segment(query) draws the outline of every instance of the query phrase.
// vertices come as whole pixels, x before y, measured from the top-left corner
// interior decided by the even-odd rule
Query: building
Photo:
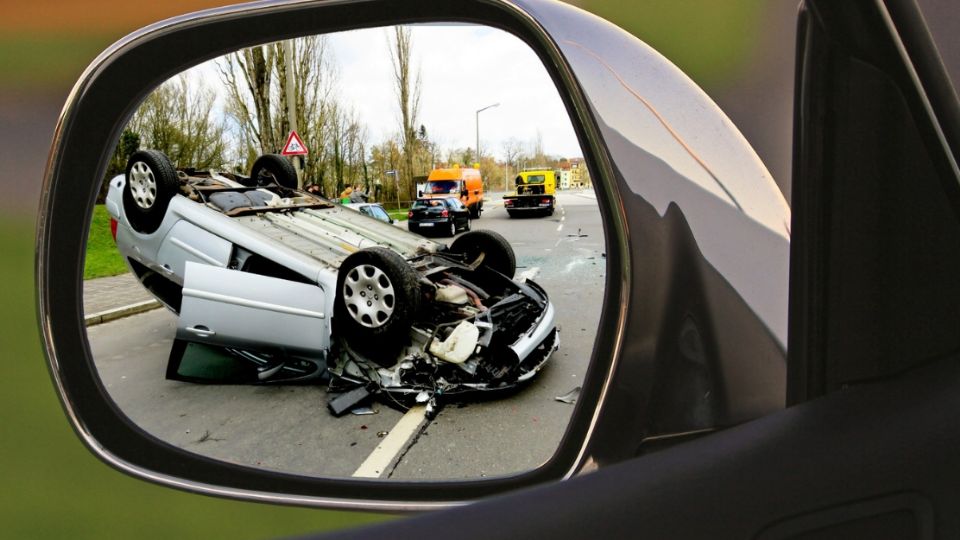
[[[577,189],[592,188],[592,184],[589,171],[583,158],[573,158],[569,160],[570,170],[569,187],[572,189]]]
[[[558,189],[565,190],[570,189],[571,167],[568,159],[562,159],[559,164]]]

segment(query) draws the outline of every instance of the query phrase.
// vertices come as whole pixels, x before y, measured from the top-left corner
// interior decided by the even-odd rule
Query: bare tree
[[[291,46],[296,118],[298,133],[310,152],[304,159],[304,176],[310,182],[323,184],[326,167],[328,146],[328,130],[331,112],[336,107],[335,90],[337,74],[328,50],[326,36],[309,36],[291,41]],[[278,76],[277,98],[274,102],[275,109],[273,115],[277,119],[277,129],[285,138],[291,129],[287,115],[286,90],[287,80],[285,76]],[[287,60],[282,45],[274,43],[278,74],[285,74]]]
[[[509,179],[514,177],[513,171],[519,171],[519,161],[523,155],[523,143],[516,138],[512,137],[503,142],[503,156],[506,168],[511,170],[504,171],[505,183],[504,189],[509,190]]]
[[[221,80],[227,91],[227,112],[236,123],[241,133],[240,140],[244,148],[238,149],[238,153],[247,168],[258,154],[277,153],[282,149],[291,127],[288,116],[287,85],[292,83],[298,132],[311,154],[304,158],[304,175],[312,182],[322,183],[326,166],[326,130],[336,75],[327,50],[327,39],[322,36],[309,36],[292,40],[289,60],[281,43],[268,44],[245,49],[223,57],[217,64]],[[287,81],[286,72],[288,61],[292,68],[292,81]]]
[[[344,151],[343,147],[347,125],[347,120],[344,112],[337,104],[333,104],[329,110],[327,127],[329,162],[330,167],[333,174],[333,184],[331,187],[333,192],[339,194],[345,189],[346,185],[344,181]]]
[[[415,163],[416,171],[422,175],[433,169],[440,159],[440,146],[430,138],[425,125],[421,125],[417,132],[416,158]]]
[[[410,28],[401,26],[394,27],[393,38],[390,42],[396,94],[400,111],[401,129],[401,137],[403,152],[402,188],[406,190],[406,196],[411,199],[414,195],[415,185],[412,179],[416,173],[414,166],[414,156],[416,152],[418,143],[416,129],[419,113],[421,78],[419,69],[414,69],[412,59],[412,37]]]
[[[128,126],[128,130],[139,135],[139,146],[161,151],[167,155],[176,166],[202,169],[219,168],[225,163],[227,147],[225,140],[226,126],[222,118],[218,120],[211,112],[217,95],[211,89],[192,83],[182,75],[160,86],[144,100]]]
[[[347,125],[344,134],[343,146],[346,174],[351,184],[364,184],[366,190],[369,191],[368,179],[365,172],[365,140],[368,136],[366,127],[360,121],[356,111],[352,109],[346,117]]]
[[[272,82],[275,71],[275,47],[271,45],[262,45],[241,50],[235,53],[226,55],[217,63],[221,78],[228,92],[229,98],[228,112],[233,116],[248,136],[247,140],[257,143],[259,153],[270,153],[279,151],[283,142],[279,142],[272,120],[271,93]]]
[[[386,173],[390,171],[397,171],[403,159],[401,148],[397,137],[386,140],[370,149],[370,175],[375,186],[380,185],[379,189],[375,187],[374,192],[380,202],[388,203],[396,200],[398,195],[394,177]]]
[[[542,133],[538,130],[535,137],[529,142],[529,159],[533,162],[532,165],[539,167],[546,166],[547,157],[544,152],[543,146]]]
[[[523,143],[514,137],[511,137],[503,142],[503,157],[505,162],[509,167],[516,168],[519,160],[523,154]]]

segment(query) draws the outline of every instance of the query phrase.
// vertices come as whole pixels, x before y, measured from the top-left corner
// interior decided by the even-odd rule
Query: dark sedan
[[[424,234],[430,232],[441,235],[454,236],[458,230],[470,231],[470,219],[469,210],[462,202],[455,198],[423,198],[415,201],[408,213],[408,229],[412,232]]]

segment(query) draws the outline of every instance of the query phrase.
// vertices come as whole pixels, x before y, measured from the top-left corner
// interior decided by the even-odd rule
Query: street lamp
[[[395,182],[397,199],[397,210],[399,211],[401,207],[400,204],[400,197],[399,176],[397,170],[389,170],[384,172],[384,175],[389,176],[393,176]]]
[[[499,107],[500,103],[496,103],[482,108],[476,111],[476,160],[478,164],[480,161],[479,124],[479,114],[484,111],[495,107]]]

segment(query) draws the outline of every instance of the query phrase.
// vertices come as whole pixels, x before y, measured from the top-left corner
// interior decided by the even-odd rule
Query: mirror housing
[[[610,24],[573,7],[545,0],[423,1],[405,4],[382,0],[328,3],[266,2],[211,10],[158,23],[125,38],[97,57],[74,88],[58,124],[45,178],[38,230],[37,274],[39,313],[51,372],[68,416],[84,443],[109,465],[155,482],[215,495],[291,504],[388,510],[419,510],[451,505],[570,476],[700,434],[755,418],[784,406],[789,209],[758,158],[730,121],[685,75],[652,49]],[[185,452],[145,434],[114,407],[97,376],[80,312],[84,245],[92,207],[111,150],[105,142],[115,140],[140,101],[157,85],[181,70],[240,47],[306,35],[390,24],[441,22],[458,21],[491,25],[517,35],[541,58],[561,94],[583,149],[605,225],[607,280],[599,333],[571,422],[554,457],[535,470],[511,477],[437,483],[312,478],[235,465]]]

